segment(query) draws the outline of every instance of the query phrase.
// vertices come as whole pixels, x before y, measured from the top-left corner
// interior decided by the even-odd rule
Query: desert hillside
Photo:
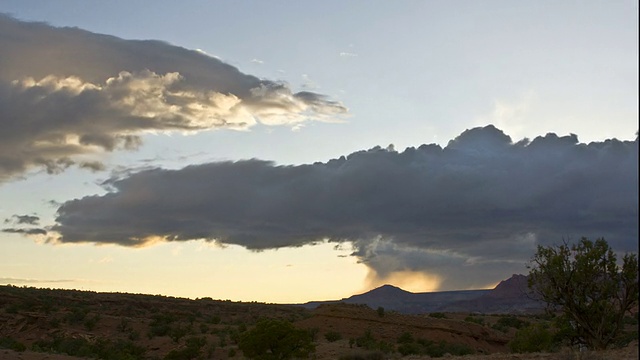
[[[299,306],[253,303],[242,303],[205,298],[196,300],[159,296],[65,290],[55,290],[8,286],[0,286],[0,359],[49,360],[67,360],[83,358],[126,359],[245,359],[238,344],[241,337],[253,328],[258,321],[265,318],[283,320],[310,334],[315,348],[313,359],[416,359],[429,357],[415,355],[412,349],[429,349],[434,356],[466,355],[465,359],[537,359],[571,359],[575,354],[568,350],[559,353],[525,355],[509,353],[508,343],[513,337],[519,325],[538,320],[532,315],[486,315],[463,313],[434,313],[414,315],[403,314],[381,308],[373,309],[365,305],[339,303],[325,304],[309,310]],[[598,355],[593,359],[637,359],[637,341],[630,346]]]

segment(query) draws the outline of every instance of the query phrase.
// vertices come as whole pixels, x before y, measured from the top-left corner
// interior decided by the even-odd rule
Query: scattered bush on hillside
[[[379,307],[378,306],[377,311],[378,316],[383,317],[384,317],[385,313],[385,311],[384,307]]]
[[[413,343],[414,341],[413,335],[409,332],[404,332],[398,337],[397,342],[400,344]]]
[[[476,323],[474,324],[484,325],[484,318],[478,317],[468,316],[464,319],[465,322]]]
[[[188,326],[183,326],[178,324],[174,326],[170,327],[168,335],[169,335],[172,340],[176,343],[179,343],[182,338],[193,331],[190,325]]]
[[[443,341],[439,342],[423,339],[419,339],[415,340],[411,334],[405,331],[398,339],[398,351],[402,356],[413,355],[427,355],[434,358],[443,356],[447,354],[458,356],[473,354],[474,350],[465,345],[449,343]]]
[[[200,323],[199,327],[200,331],[201,334],[205,334],[209,332],[210,328],[209,327],[206,323]]]
[[[625,316],[625,317],[623,321],[625,325],[638,325],[638,313],[634,313],[636,314],[633,316]]]
[[[61,321],[59,318],[55,317],[53,317],[48,321],[49,327],[53,329],[56,329],[60,327]]]
[[[530,324],[530,322],[519,319],[514,316],[504,316],[499,318],[497,322],[491,327],[494,329],[506,333],[509,328],[519,329]]]
[[[429,317],[440,319],[446,319],[448,318],[444,313],[440,312],[434,312],[429,314]]]
[[[64,319],[67,323],[72,324],[78,324],[83,323],[85,319],[89,312],[89,310],[85,308],[77,307],[76,307],[71,310],[71,312],[66,315]]]
[[[164,360],[188,360],[197,358],[201,355],[202,349],[207,343],[204,337],[191,337],[186,339],[185,343],[185,347],[179,349],[175,349],[169,352],[164,358]]]
[[[376,348],[376,339],[374,338],[370,329],[367,329],[362,336],[359,337],[355,339],[355,345],[358,347],[363,348],[368,350],[372,350]]]
[[[536,323],[523,327],[517,331],[515,337],[508,344],[509,349],[513,352],[518,353],[525,353],[546,351],[548,352],[554,350],[554,335],[545,324]]]
[[[158,336],[165,336],[169,335],[172,329],[171,325],[176,321],[175,317],[170,314],[154,314],[150,323],[149,328],[148,337],[151,338]]]
[[[308,328],[307,330],[313,342],[317,340],[317,336],[320,330],[316,327],[312,327],[314,328]]]
[[[219,340],[218,344],[221,348],[225,348],[227,346],[227,342],[226,335],[225,333],[219,333],[218,338],[219,336]]]
[[[0,339],[0,348],[8,349],[13,350],[18,352],[22,352],[26,350],[26,346],[23,344],[10,337],[3,337],[1,338]]]
[[[349,354],[341,355],[338,360],[384,360],[385,356],[383,352],[379,351],[375,351],[371,352],[366,352]]]
[[[219,324],[221,321],[221,317],[217,315],[212,315],[214,316],[210,316],[207,320],[210,324]]]
[[[330,331],[326,333],[325,334],[325,339],[330,342],[334,342],[342,339],[342,335],[338,332],[334,331]]]
[[[37,340],[32,346],[32,351],[66,354],[72,356],[109,360],[116,359],[140,359],[145,357],[145,349],[129,341],[118,340],[114,341],[100,339],[94,342],[81,338],[61,337],[57,337],[52,340]]]
[[[254,328],[244,333],[240,339],[239,346],[245,356],[251,359],[285,359],[307,357],[310,353],[315,352],[315,346],[308,331],[295,328],[292,323],[283,320],[271,319],[265,319],[259,321]]]
[[[404,343],[398,346],[397,350],[400,354],[404,356],[411,355],[418,355],[422,353],[423,352],[423,348],[420,344],[413,342],[409,343]]]
[[[93,331],[95,328],[100,319],[101,318],[99,314],[95,314],[93,317],[87,318],[85,319],[84,324],[85,328],[89,331]]]
[[[127,332],[131,330],[131,327],[129,319],[123,317],[120,321],[117,326],[117,330],[120,332],[124,333]]]

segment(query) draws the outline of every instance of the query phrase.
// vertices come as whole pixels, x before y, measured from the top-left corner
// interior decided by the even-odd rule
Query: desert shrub
[[[124,332],[123,333],[128,331],[131,329],[130,322],[127,318],[121,318],[121,319],[117,326],[117,330],[120,332]]]
[[[355,339],[355,345],[358,347],[364,348],[368,350],[372,350],[376,348],[376,339],[374,338],[370,329],[367,329],[362,336],[359,337]]]
[[[140,334],[139,332],[132,329],[131,329],[128,334],[128,339],[132,341],[136,341],[140,339]]]
[[[219,324],[221,321],[221,317],[216,315],[212,315],[214,316],[210,316],[207,320],[210,324]]]
[[[440,312],[434,312],[429,314],[429,317],[440,319],[446,319],[447,317],[444,313]]]
[[[207,347],[207,358],[213,358],[216,349],[216,345],[213,343]]]
[[[553,350],[554,344],[554,336],[547,326],[538,323],[523,327],[517,331],[515,337],[508,344],[509,349],[513,352],[518,353],[525,353],[547,351]]]
[[[149,324],[149,328],[148,337],[152,338],[156,336],[164,336],[169,335],[172,329],[171,324],[176,321],[175,317],[169,314],[154,314],[151,323]]]
[[[9,314],[16,314],[19,312],[20,308],[20,307],[18,304],[14,303],[12,304],[11,304],[5,308],[5,312]]]
[[[259,321],[254,328],[242,334],[239,344],[239,346],[245,356],[252,359],[286,359],[302,357],[307,357],[310,353],[315,352],[315,346],[308,331],[295,328],[291,322],[274,319],[265,319]]]
[[[85,319],[84,324],[85,328],[89,331],[90,331],[94,330],[96,326],[100,319],[100,316],[97,314],[92,317]]]
[[[40,352],[49,352],[65,354],[73,356],[82,356],[86,357],[95,356],[95,355],[91,348],[91,344],[86,340],[81,338],[69,338],[57,337],[52,340],[41,339],[33,343],[32,350]]]
[[[204,323],[202,323],[199,325],[200,331],[203,335],[204,334],[208,333],[210,329],[208,325]]]
[[[227,332],[229,334],[229,338],[233,344],[238,344],[240,341],[241,336],[240,332],[236,329],[231,327],[228,327]]]
[[[178,325],[176,326],[170,327],[168,334],[172,340],[176,343],[177,343],[185,336],[191,332],[191,327],[189,326],[184,326]]]
[[[633,341],[638,341],[638,331],[636,328],[635,330],[629,331],[625,331],[620,335],[619,335],[614,344],[617,347],[624,347],[626,346]]]
[[[342,336],[339,332],[334,331],[330,331],[326,333],[325,334],[325,339],[330,342],[334,342],[339,340],[343,337]]]
[[[313,342],[317,340],[317,336],[319,332],[319,328],[315,327],[307,329],[307,330]]]
[[[227,343],[227,337],[226,333],[220,333],[218,334],[219,340],[218,345],[222,348],[226,347]]]
[[[636,313],[635,316],[630,316],[628,315],[624,317],[623,322],[626,325],[638,325],[638,313]]]
[[[519,329],[530,324],[528,321],[525,321],[517,318],[513,316],[505,316],[498,319],[497,324],[498,324]]]
[[[427,355],[434,358],[443,356],[447,354],[458,356],[466,355],[474,353],[473,349],[463,344],[448,343],[443,341],[437,342],[425,339],[419,339],[415,341],[411,338],[405,336],[401,336],[402,342],[398,347],[398,351],[402,356],[413,355]]]
[[[412,334],[409,332],[405,332],[399,336],[397,340],[398,343],[401,344],[413,343],[415,341]]]
[[[50,320],[49,319],[49,324],[50,328],[55,329],[59,328],[61,322],[59,318],[58,318],[55,317]]]
[[[372,352],[366,352],[356,353],[341,355],[338,360],[385,360],[385,354],[379,351],[374,351]]]
[[[230,348],[232,349],[229,349],[227,353],[227,357],[231,358],[235,357],[235,356],[237,352],[235,348]]]
[[[399,345],[397,349],[400,354],[404,356],[411,355],[417,355],[421,354],[423,348],[420,344],[413,342],[406,342],[408,343],[403,343]]]
[[[8,349],[13,350],[18,352],[22,352],[26,350],[26,346],[23,344],[12,338],[8,337],[4,337],[0,338],[0,348]]]
[[[379,307],[378,306],[377,311],[378,316],[383,317],[385,315],[385,311],[384,307]]]
[[[78,307],[71,309],[71,312],[66,315],[64,319],[67,323],[72,324],[78,324],[83,323],[89,311],[89,310],[84,308]]]
[[[494,329],[505,333],[511,328],[519,329],[530,324],[528,321],[524,321],[517,318],[513,316],[504,316],[500,318],[494,325],[490,326]]]
[[[460,356],[469,355],[474,353],[474,350],[468,346],[463,344],[451,343],[441,343],[441,345],[445,350],[445,354],[450,354],[454,356]]]
[[[377,345],[378,350],[382,351],[383,353],[388,354],[394,352],[396,350],[394,345],[385,341],[381,340],[380,340]]]
[[[419,339],[418,343],[423,346],[421,354],[430,356],[431,357],[441,357],[447,354],[458,356],[472,354],[473,350],[467,346],[462,344],[454,344],[441,341],[437,343],[431,340]]]
[[[130,341],[119,340],[115,341],[102,340],[97,342],[98,354],[98,358],[108,360],[130,360],[141,359],[145,357],[145,348],[137,345]]]
[[[186,347],[179,349],[175,349],[169,352],[164,358],[166,360],[188,360],[196,358],[200,356],[203,348],[206,344],[206,339],[198,337],[191,337],[186,339],[185,343]]]
[[[468,316],[463,320],[466,322],[475,323],[481,325],[485,324],[484,323],[484,318],[478,317]]]
[[[354,342],[356,346],[368,350],[376,350],[381,351],[384,353],[389,353],[395,351],[395,347],[393,345],[381,340],[379,341],[374,338],[372,334],[370,329],[367,329],[362,336],[355,339]],[[351,347],[351,341],[350,344]]]
[[[241,323],[239,324],[237,329],[239,333],[243,333],[243,332],[247,331],[247,325],[245,323]]]
[[[82,338],[58,337],[51,340],[38,340],[32,345],[32,350],[43,352],[51,352],[70,355],[71,356],[109,360],[130,360],[144,358],[145,353],[145,349],[129,341],[120,340],[116,341],[103,340],[101,339],[95,342],[90,342]]]

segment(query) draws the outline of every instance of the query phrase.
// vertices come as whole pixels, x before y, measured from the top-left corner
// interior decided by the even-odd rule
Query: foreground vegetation
[[[518,316],[435,313],[424,316],[409,316],[382,309],[373,310],[365,306],[340,304],[313,311],[291,306],[254,303],[240,303],[208,299],[193,300],[159,296],[123,294],[105,294],[83,291],[40,289],[0,285],[0,348],[21,352],[57,353],[86,358],[114,360],[148,359],[152,360],[203,359],[287,359],[291,358],[346,359],[396,359],[420,356],[437,357],[498,352],[558,351],[569,344],[565,341],[559,316]],[[624,317],[625,330],[613,346],[623,346],[637,337],[637,315]],[[488,340],[492,345],[488,347],[477,345]]]
[[[531,262],[531,268],[529,276],[529,286],[548,305],[547,312],[552,315],[558,314],[556,321],[556,335],[572,344],[583,346],[590,349],[602,350],[625,341],[625,320],[631,309],[637,308],[639,288],[638,281],[638,264],[637,255],[630,253],[624,255],[619,265],[615,252],[603,238],[592,241],[583,237],[577,244],[565,242],[558,246],[539,246]],[[530,334],[544,334],[543,328],[530,330]]]

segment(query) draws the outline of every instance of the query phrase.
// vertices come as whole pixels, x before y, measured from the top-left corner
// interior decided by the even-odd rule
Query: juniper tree
[[[554,313],[561,312],[560,319],[566,324],[567,334],[576,343],[584,345],[591,349],[605,349],[614,343],[623,329],[625,316],[631,308],[638,304],[638,263],[636,254],[625,254],[622,259],[622,265],[618,264],[616,255],[605,240],[601,238],[593,242],[583,237],[578,244],[570,245],[566,242],[558,246],[538,246],[537,251],[530,263],[529,287],[547,303],[547,310]]]

